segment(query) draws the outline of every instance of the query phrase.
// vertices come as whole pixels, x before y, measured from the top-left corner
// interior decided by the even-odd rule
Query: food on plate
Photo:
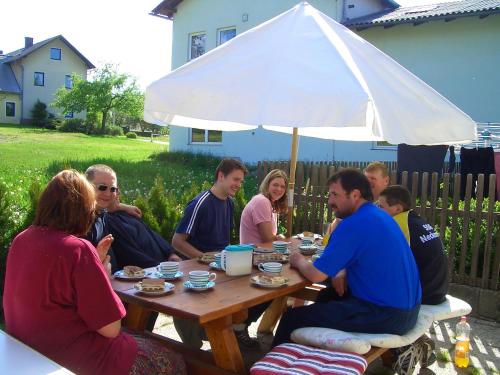
[[[144,279],[141,284],[141,290],[144,291],[150,292],[163,291],[165,287],[165,283],[164,279]]]
[[[287,282],[288,281],[285,277],[281,276],[273,276],[259,275],[258,278],[258,282],[264,284],[270,284],[274,285],[283,284]]]
[[[220,252],[208,252],[206,253],[205,253],[199,257],[198,258],[198,259],[200,262],[208,264],[215,261],[215,255],[219,253]]]
[[[145,276],[145,272],[144,269],[141,268],[136,266],[125,266],[123,270],[124,271],[124,275],[128,277],[141,277]]]
[[[254,254],[253,257],[253,264],[256,265],[266,262],[279,262],[284,263],[288,262],[289,257],[285,254],[275,253],[272,253],[268,254]]]
[[[302,234],[303,237],[314,237],[314,233],[309,231],[304,231]]]

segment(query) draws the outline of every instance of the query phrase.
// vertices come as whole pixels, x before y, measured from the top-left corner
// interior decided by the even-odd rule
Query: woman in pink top
[[[278,168],[269,172],[260,185],[259,194],[253,197],[243,210],[240,223],[240,243],[251,243],[256,244],[268,242],[284,238],[283,236],[277,234],[277,216],[286,213],[287,209],[287,196],[286,191],[288,180],[286,173]]]
[[[125,315],[125,307],[112,289],[106,267],[109,260],[107,253],[113,237],[105,237],[99,244],[97,249],[89,242],[78,237],[86,234],[93,222],[95,207],[94,189],[84,176],[75,171],[65,170],[56,175],[49,183],[41,196],[33,225],[18,235],[14,240],[8,254],[3,302],[7,332],[41,353],[78,374],[103,374],[107,375],[136,374],[185,374],[185,365],[181,357],[152,341],[140,336],[132,336],[121,331],[121,320]]]

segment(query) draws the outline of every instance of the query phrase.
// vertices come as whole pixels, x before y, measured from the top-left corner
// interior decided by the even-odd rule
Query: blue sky
[[[33,37],[36,42],[61,34],[96,66],[106,63],[119,64],[119,70],[136,76],[143,90],[150,83],[168,73],[170,69],[171,51],[172,22],[147,14],[162,0],[88,0],[84,1],[68,0],[12,0],[8,6],[3,6],[0,27],[0,50],[7,52],[23,47],[25,36]],[[417,5],[439,2],[435,0],[399,0],[400,5]]]

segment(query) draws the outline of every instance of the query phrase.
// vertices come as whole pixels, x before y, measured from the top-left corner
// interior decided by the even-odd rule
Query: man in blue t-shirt
[[[343,219],[331,236],[323,255],[312,264],[299,253],[295,252],[290,255],[290,264],[311,282],[319,282],[336,275],[344,268],[350,291],[340,298],[320,301],[308,306],[298,307],[287,311],[280,322],[273,342],[273,346],[290,341],[290,335],[295,329],[303,327],[322,327],[354,332],[404,334],[415,325],[421,301],[421,290],[417,267],[409,246],[399,227],[391,217],[372,203],[372,194],[368,180],[360,171],[352,169],[343,169],[329,179],[329,204],[338,218]]]

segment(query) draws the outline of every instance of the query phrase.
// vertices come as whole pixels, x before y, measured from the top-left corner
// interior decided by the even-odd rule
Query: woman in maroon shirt
[[[135,337],[121,332],[121,320],[125,315],[124,306],[112,289],[106,269],[109,258],[106,253],[113,238],[106,238],[95,248],[89,242],[78,237],[87,233],[93,222],[95,205],[94,189],[80,173],[65,169],[50,181],[40,198],[34,223],[14,239],[8,255],[3,303],[7,332],[57,362],[78,374],[185,374],[185,365],[181,357],[152,341],[141,337]]]

